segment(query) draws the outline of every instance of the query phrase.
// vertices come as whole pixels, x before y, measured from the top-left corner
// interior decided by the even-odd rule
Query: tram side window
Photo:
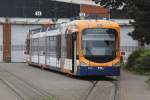
[[[34,56],[34,49],[35,45],[34,47],[35,43],[34,45],[34,39],[32,39],[32,53]]]
[[[45,37],[41,37],[43,38],[40,38],[39,43],[39,54],[41,55],[45,55],[46,50],[45,43]]]
[[[46,49],[47,52],[46,53],[47,56],[50,56],[50,47],[49,40],[50,42],[50,37],[46,37],[46,42],[47,40],[46,47],[47,51]]]
[[[48,39],[47,44],[48,46],[47,49],[48,47],[47,52],[48,56],[55,57],[56,57],[56,48],[57,44],[56,37],[55,36],[52,36],[48,37],[47,41]]]
[[[57,53],[57,58],[61,58],[61,35],[59,35],[56,37],[57,39],[56,38],[57,42],[57,47],[56,45]]]
[[[62,49],[62,54],[61,54],[63,58],[66,58],[66,52],[67,54],[66,48],[67,44],[66,43],[66,35],[62,35],[62,39],[61,37],[62,41],[61,39]]]
[[[34,50],[36,56],[37,54],[38,56],[38,39],[35,39],[34,43],[35,42]]]
[[[34,39],[30,40],[32,41],[31,47],[32,45],[31,49],[31,53],[34,55],[38,55],[38,39]]]
[[[35,46],[34,39],[32,39],[31,48],[32,55],[34,55],[34,50],[35,52],[34,48]]]

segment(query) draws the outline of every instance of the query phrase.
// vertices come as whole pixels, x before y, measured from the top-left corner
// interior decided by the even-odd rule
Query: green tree
[[[101,6],[111,9],[116,9],[120,7],[122,7],[127,10],[130,17],[130,18],[135,19],[133,20],[135,21],[130,23],[134,26],[135,30],[132,32],[128,34],[135,40],[137,40],[141,43],[142,47],[144,44],[150,44],[150,17],[149,19],[150,13],[150,9],[149,4],[150,6],[150,0],[91,0],[95,2],[95,3],[99,3]]]

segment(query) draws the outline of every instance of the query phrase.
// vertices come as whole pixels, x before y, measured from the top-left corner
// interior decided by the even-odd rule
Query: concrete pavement
[[[99,78],[95,80],[91,80],[90,78],[84,79],[75,78],[69,77],[69,76],[54,72],[40,69],[41,68],[31,67],[24,63],[11,63],[7,64],[1,63],[0,66],[1,71],[2,69],[7,71],[13,75],[22,80],[25,82],[25,83],[22,82],[23,81],[18,80],[14,77],[13,77],[15,82],[12,81],[14,80],[9,79],[10,83],[14,86],[21,92],[18,92],[24,95],[22,96],[28,96],[26,97],[30,100],[36,100],[31,98],[34,98],[34,96],[28,94],[32,94],[36,96],[37,96],[32,90],[27,87],[29,87],[34,86],[32,87],[38,87],[38,89],[48,92],[50,96],[52,96],[59,100],[101,100],[110,100],[112,99],[108,99],[111,92],[111,87],[113,86],[112,82],[108,81],[104,79]],[[89,92],[93,86],[93,81],[97,81],[97,85],[96,86],[92,91],[90,94]],[[16,84],[22,85],[22,87],[18,87]],[[24,84],[29,82],[30,86],[27,85],[29,84]],[[10,100],[10,99],[4,99],[6,100]],[[8,78],[4,78],[2,79],[6,79]],[[12,99],[11,100],[15,100],[16,99]],[[88,97],[86,96],[89,95]]]
[[[114,81],[109,78],[96,77],[95,79],[93,78],[81,78],[69,77],[69,76],[54,72],[53,71],[43,70],[39,68],[28,66],[27,64],[23,63],[0,63],[0,100],[21,100],[18,96],[18,95],[24,98],[27,98],[27,100],[44,100],[42,96],[47,96],[47,95],[53,98],[53,99],[62,100],[150,100],[150,90],[149,90],[145,87],[145,83],[146,77],[144,76],[135,75],[128,72],[123,71],[121,74],[120,80],[118,82]],[[120,90],[116,92],[117,89]],[[118,85],[114,84],[117,83]]]
[[[125,71],[123,71],[121,76],[121,80],[119,84],[120,85],[119,88],[120,86],[119,91],[119,100],[150,100],[150,90],[148,89],[147,89],[145,81],[147,78],[148,77],[133,74],[129,72]]]

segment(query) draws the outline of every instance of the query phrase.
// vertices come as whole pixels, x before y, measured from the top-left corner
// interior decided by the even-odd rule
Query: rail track
[[[118,79],[116,80],[111,79],[109,80],[110,84],[112,84],[110,87],[108,86],[109,87],[111,92],[109,93],[111,94],[106,94],[106,96],[109,96],[109,99],[106,100],[119,100],[119,88],[118,83],[119,83]],[[89,90],[85,96],[84,95],[82,100],[90,100],[91,96],[90,98],[91,95],[95,96],[96,98],[96,96],[98,97],[93,100],[102,100],[100,99],[102,98],[97,98],[101,96],[93,95],[94,93],[95,95],[95,92],[99,92],[100,90],[99,88],[99,91],[98,91],[94,88],[98,88],[98,84],[100,88],[100,86],[102,85],[100,85],[103,81],[98,80],[100,81],[97,80],[95,81],[91,81],[89,82],[93,84],[92,85]],[[98,94],[101,95],[101,93]],[[105,99],[101,99],[103,100],[105,100]],[[104,89],[103,87],[102,89]]]
[[[119,100],[119,80],[118,79],[113,81],[112,80],[113,87],[111,95],[111,98],[112,96],[111,100]]]
[[[88,98],[91,94],[96,86],[96,84],[99,82],[97,81],[91,81],[92,85],[88,92],[87,93],[83,98],[82,100],[88,100]]]
[[[51,100],[52,98],[52,100],[56,100],[56,98],[44,90],[29,83],[18,76],[17,76],[14,74],[6,70],[7,69],[0,68],[0,81],[8,87],[16,96],[18,100],[45,100],[43,99],[48,98]],[[45,99],[47,100],[49,99]],[[33,80],[34,82],[34,79]]]

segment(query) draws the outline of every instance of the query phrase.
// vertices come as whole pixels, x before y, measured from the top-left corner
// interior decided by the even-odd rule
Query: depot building
[[[113,20],[118,22],[121,26],[121,45],[123,49],[123,51],[127,51],[131,47],[137,47],[139,42],[132,40],[132,38],[128,36],[128,32],[131,32],[134,28],[129,23],[130,20],[126,13],[122,11],[112,11],[101,7],[90,0],[1,0],[0,7],[0,62],[25,62],[25,54],[24,56],[25,43],[26,37],[29,31],[29,30],[41,27],[45,27],[52,24],[56,23],[60,23],[69,21],[83,13],[86,14],[95,14],[104,17],[110,18]]]

